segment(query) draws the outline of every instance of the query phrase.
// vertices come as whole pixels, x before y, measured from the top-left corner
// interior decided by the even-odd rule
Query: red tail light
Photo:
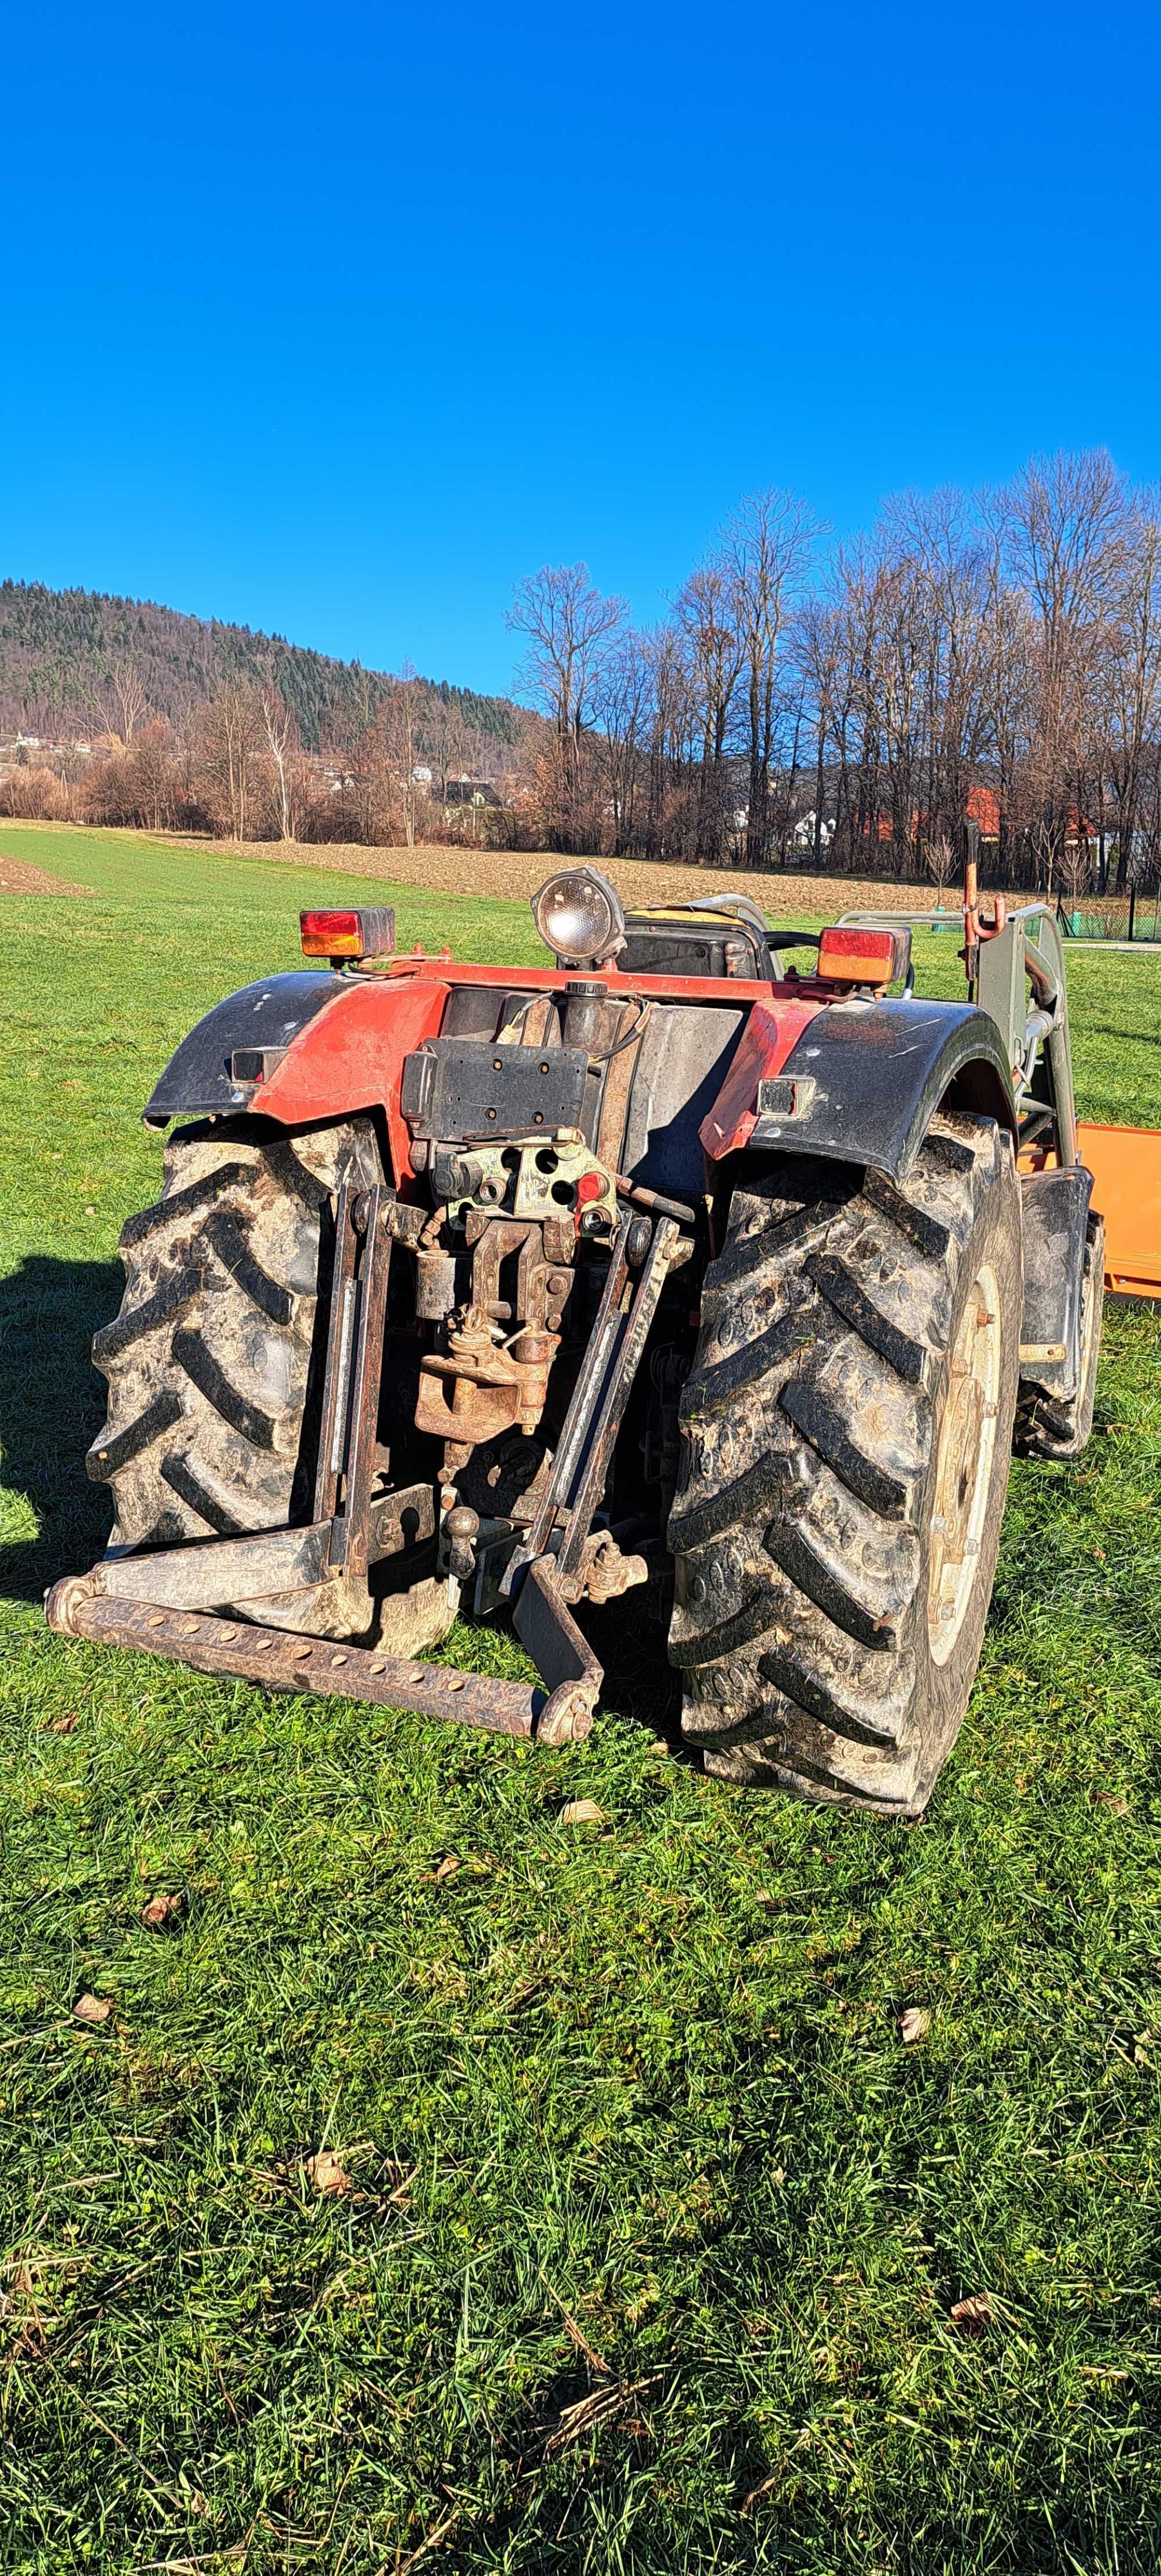
[[[895,978],[905,975],[910,960],[911,930],[830,927],[823,931],[819,947],[818,974],[823,981],[884,987]]]
[[[305,956],[332,959],[377,957],[393,954],[395,947],[395,918],[393,906],[363,909],[306,910],[300,913],[301,946]]]

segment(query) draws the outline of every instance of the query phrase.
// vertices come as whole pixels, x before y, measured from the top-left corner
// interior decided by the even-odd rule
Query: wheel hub
[[[948,1393],[940,1430],[935,1480],[927,1622],[932,1656],[937,1665],[948,1661],[960,1633],[974,1586],[991,1479],[999,1405],[1001,1338],[998,1285],[994,1272],[985,1264],[973,1278],[951,1357]]]

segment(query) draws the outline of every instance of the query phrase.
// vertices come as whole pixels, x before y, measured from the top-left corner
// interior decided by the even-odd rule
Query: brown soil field
[[[196,843],[227,854],[385,880],[462,894],[530,899],[549,873],[568,863],[552,853],[487,850],[466,845],[375,847],[360,844]],[[601,859],[592,861],[612,880],[626,905],[721,893],[745,894],[775,918],[792,914],[831,915],[854,909],[923,910],[935,908],[935,890],[919,883],[903,884],[868,878],[842,878],[804,872],[727,871],[658,862]],[[947,908],[955,908],[956,889],[948,889]]]
[[[6,853],[0,847],[0,893],[20,895],[45,896],[88,897],[96,892],[93,888],[64,880]]]

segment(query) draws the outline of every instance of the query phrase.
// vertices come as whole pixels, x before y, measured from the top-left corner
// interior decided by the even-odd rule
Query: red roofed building
[[[998,796],[992,788],[978,784],[969,789],[967,800],[967,818],[977,824],[982,841],[998,841],[1000,830],[1000,813]]]

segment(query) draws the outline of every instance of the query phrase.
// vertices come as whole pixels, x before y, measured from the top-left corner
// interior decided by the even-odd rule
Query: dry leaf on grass
[[[140,1920],[149,1928],[158,1929],[170,1922],[181,1912],[181,1898],[175,1894],[159,1894],[147,1903],[141,1912]]]
[[[950,2310],[950,2320],[960,2331],[970,2334],[978,2334],[992,2317],[993,2311],[989,2293],[984,2291],[968,2296],[954,2303]]]
[[[1106,1806],[1111,1812],[1119,1817],[1127,1817],[1130,1812],[1129,1801],[1123,1794],[1119,1793],[1090,1790],[1090,1803]]]
[[[86,2024],[102,2024],[109,2018],[113,2010],[112,2001],[85,1993],[77,1998],[72,2008],[74,2018]]]
[[[51,1731],[62,1734],[69,1734],[80,1724],[80,1712],[72,1711],[51,1722]]]
[[[421,1873],[421,1883],[438,1885],[455,1875],[459,1870],[461,1865],[459,1859],[454,1855],[447,1855],[438,1864],[434,1871]]]
[[[351,2179],[338,2156],[331,2151],[321,2150],[304,2160],[303,2171],[318,2193],[335,2197],[352,2189]]]
[[[589,1797],[567,1801],[561,1811],[561,1821],[566,1824],[589,1823],[600,1823],[605,1820],[603,1811],[597,1802]]]
[[[928,2008],[914,2007],[904,2011],[899,2017],[899,2031],[905,2046],[915,2046],[927,2036],[931,2026],[931,2012]]]
[[[659,2386],[663,2373],[655,2373],[630,2383],[596,2390],[560,2412],[546,2432],[544,2443],[545,2456],[549,2456],[570,2446],[596,2425],[623,2416],[633,2399]]]
[[[745,2515],[778,2484],[783,2472],[777,2469],[747,2491],[742,2497],[737,2508],[740,2515]]]

